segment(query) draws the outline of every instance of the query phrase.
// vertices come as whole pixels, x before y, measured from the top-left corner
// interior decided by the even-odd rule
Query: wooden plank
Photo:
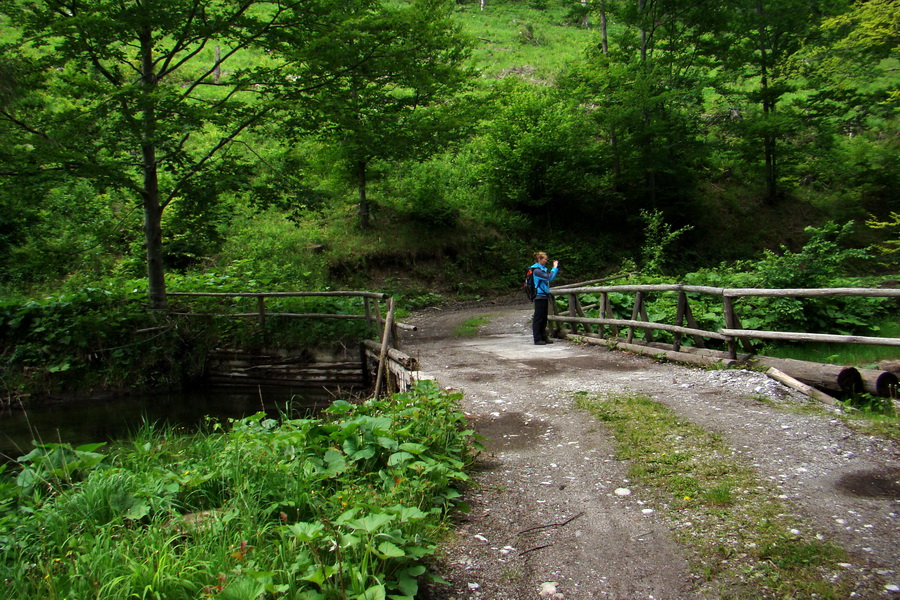
[[[584,323],[612,325],[624,327],[630,327],[647,328],[700,336],[721,341],[726,341],[730,338],[717,331],[709,331],[661,323],[655,323],[637,320],[593,318],[551,317],[548,318],[552,321],[555,320],[571,320]]]
[[[837,401],[832,397],[817,389],[805,384],[785,373],[773,367],[772,367],[765,373],[771,378],[814,399],[833,406],[837,405]]]
[[[774,289],[752,288],[738,288],[734,289],[726,288],[722,290],[722,295],[729,297],[826,297],[849,296],[876,297],[900,297],[900,289],[892,288],[796,288]]]
[[[718,330],[722,335],[735,337],[740,336],[761,339],[789,341],[839,343],[873,345],[900,346],[900,338],[896,338],[861,336],[791,332],[783,332],[726,328]]]

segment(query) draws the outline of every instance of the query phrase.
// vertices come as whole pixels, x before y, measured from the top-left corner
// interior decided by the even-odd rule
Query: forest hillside
[[[696,4],[679,0],[382,1],[355,0],[338,8],[322,1],[291,5],[169,0],[161,11],[141,3],[97,1],[71,12],[52,0],[0,6],[0,284],[10,298],[62,288],[146,286],[152,306],[163,304],[166,290],[223,286],[275,289],[375,288],[427,302],[431,293],[473,295],[510,290],[537,249],[560,259],[569,280],[640,268],[675,275],[699,268],[760,258],[763,251],[799,250],[809,241],[805,228],[854,223],[842,239],[845,246],[897,248],[900,176],[898,21],[891,2],[836,0],[817,7],[793,0]],[[897,268],[889,254],[865,265],[864,272],[885,272]]]

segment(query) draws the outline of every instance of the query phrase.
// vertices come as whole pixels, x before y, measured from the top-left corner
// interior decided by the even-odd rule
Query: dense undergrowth
[[[433,383],[422,382],[411,392],[355,405],[338,400],[319,418],[273,420],[261,414],[225,423],[210,422],[207,432],[189,435],[150,426],[104,453],[101,444],[75,448],[62,443],[37,446],[0,483],[0,597],[9,599],[126,598],[167,599],[214,597],[223,599],[288,598],[301,600],[412,598],[427,575],[427,562],[444,530],[445,520],[467,478],[464,469],[472,457],[473,435],[457,405],[460,395],[441,391]]]

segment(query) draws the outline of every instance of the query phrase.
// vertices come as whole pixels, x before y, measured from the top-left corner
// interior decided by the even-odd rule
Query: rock
[[[558,582],[543,582],[540,587],[539,594],[541,598],[549,598],[554,596],[557,594],[557,590]]]
[[[615,494],[619,496],[628,496],[631,494],[631,490],[627,488],[616,488],[614,491]]]

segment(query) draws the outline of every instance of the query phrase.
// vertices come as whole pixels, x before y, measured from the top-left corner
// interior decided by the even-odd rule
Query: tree
[[[809,166],[807,177],[814,178],[820,188],[841,189],[841,207],[849,217],[870,213],[881,219],[900,210],[900,139],[896,117],[900,104],[900,20],[894,3],[887,0],[870,0],[856,4],[845,12],[826,19],[791,60],[792,72],[805,80],[809,91],[798,103],[811,127],[815,127],[817,153]]]
[[[414,0],[408,4],[387,8],[362,19],[333,40],[348,50],[361,67],[341,74],[334,85],[322,89],[315,99],[318,119],[318,131],[323,139],[337,146],[358,193],[358,215],[360,228],[368,228],[370,223],[370,202],[367,191],[369,163],[377,159],[401,159],[426,153],[438,147],[446,134],[452,131],[457,124],[451,101],[472,77],[472,72],[463,65],[469,54],[469,47],[459,28],[449,17],[449,7],[445,0]]]
[[[749,140],[751,156],[762,156],[767,203],[772,203],[783,194],[780,184],[786,140],[800,129],[803,116],[792,110],[791,97],[802,83],[793,77],[790,68],[791,58],[801,46],[814,27],[828,12],[836,10],[842,4],[841,0],[811,3],[807,0],[743,0],[737,7],[733,17],[731,44],[719,54],[727,71],[735,75],[731,88],[726,93],[737,100],[737,105],[744,108],[742,119],[734,122],[734,126],[743,138]]]
[[[480,156],[476,173],[494,204],[534,217],[540,217],[542,226],[567,225],[583,220],[585,214],[595,212],[596,197],[606,182],[606,161],[594,136],[590,136],[591,123],[588,115],[562,93],[532,86],[515,78],[507,78],[500,86],[502,90],[493,109],[493,118],[484,124],[482,134],[475,142]]]
[[[703,161],[698,115],[700,111],[701,91],[707,81],[718,33],[725,27],[718,5],[693,3],[682,0],[607,0],[597,6],[611,22],[610,39],[602,38],[599,47],[589,50],[584,63],[573,68],[564,84],[590,112],[611,148],[616,192],[630,197],[644,207],[657,208],[689,196],[694,178],[693,172]]]
[[[201,0],[3,0],[0,13],[15,31],[15,40],[3,47],[0,63],[11,66],[19,93],[0,102],[0,124],[6,134],[16,131],[15,147],[8,152],[18,158],[4,169],[23,187],[45,178],[88,178],[98,188],[127,191],[142,208],[150,303],[153,308],[165,307],[166,291],[162,253],[162,214],[174,202],[190,203],[197,193],[215,196],[238,183],[242,154],[228,151],[236,140],[273,118],[285,101],[309,96],[347,72],[362,67],[371,57],[343,54],[330,41],[357,18],[377,13],[378,3],[368,0],[330,1]]]

